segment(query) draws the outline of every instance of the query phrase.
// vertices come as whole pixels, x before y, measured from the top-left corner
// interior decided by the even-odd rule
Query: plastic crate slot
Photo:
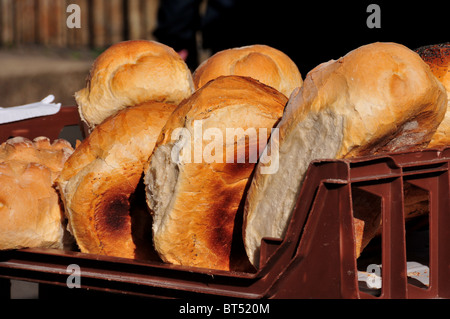
[[[358,159],[354,159],[354,162],[350,162],[350,176],[352,181],[356,181],[362,179],[371,179],[375,176],[378,180],[380,177],[397,176],[401,174],[401,169],[391,157],[386,157],[376,157],[372,159],[368,160]]]
[[[402,182],[402,178],[396,178],[390,181],[386,180],[384,182],[378,181],[372,184],[361,186],[359,188],[381,198],[381,271],[382,284],[381,287],[381,293],[376,295],[382,298],[405,298],[406,292],[406,262],[404,236],[404,220]]]
[[[405,231],[406,255],[408,263],[414,267],[409,266],[407,274],[408,278],[408,283],[422,289],[428,289],[429,285],[429,259],[430,255],[429,224],[430,198],[429,190],[417,186],[406,179],[405,178],[403,191],[404,195],[405,217]]]
[[[426,164],[427,162],[434,161],[438,160],[440,152],[440,150],[433,149],[422,149],[417,152],[405,151],[407,152],[399,152],[391,153],[390,155],[395,161],[398,165],[403,167],[406,166],[414,166]]]
[[[450,277],[450,255],[448,247],[450,240],[448,229],[445,225],[449,225],[450,219],[449,215],[450,211],[449,175],[448,171],[439,173],[419,175],[415,178],[405,178],[408,183],[428,193],[429,199],[428,207],[429,211],[428,217],[429,225],[428,231],[429,260],[428,264],[429,268],[429,286],[425,289],[420,289],[410,288],[410,298],[440,297],[445,298],[450,298],[450,288],[448,284]]]
[[[273,238],[265,237],[261,239],[260,254],[260,258],[259,265],[265,265],[268,260],[275,252],[279,247],[283,241],[282,239],[278,238]]]
[[[58,136],[58,138],[64,139],[68,141],[74,148],[76,145],[77,140],[81,141],[84,139],[84,135],[80,129],[80,125],[67,125],[63,127]]]
[[[448,170],[448,162],[444,162],[440,161],[441,162],[427,163],[424,165],[402,166],[403,173],[406,175],[409,175],[417,173],[421,174],[444,171]]]
[[[381,267],[381,246],[382,204],[382,198],[378,195],[368,191],[358,186],[360,184],[354,184],[352,187],[352,200],[353,218],[355,237],[356,242],[355,247],[356,251],[362,251],[358,259],[357,257],[357,266],[358,272],[361,277],[359,284],[359,289],[368,293],[374,296],[380,296],[382,284]]]

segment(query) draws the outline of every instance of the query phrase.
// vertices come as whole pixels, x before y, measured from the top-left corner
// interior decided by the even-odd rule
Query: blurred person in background
[[[210,50],[211,54],[234,45],[229,40],[231,35],[227,26],[236,12],[235,10],[237,0],[200,0],[160,0],[157,17],[157,24],[154,34],[158,41],[171,47],[180,54],[191,70],[195,70],[199,63],[199,48],[197,40],[197,34],[200,30],[201,38],[201,46],[205,49]]]

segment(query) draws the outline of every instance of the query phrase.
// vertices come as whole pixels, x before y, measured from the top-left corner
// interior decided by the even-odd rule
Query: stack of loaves
[[[436,134],[448,134],[448,126],[442,126],[447,108],[447,94],[444,86],[420,55],[401,45],[393,43],[374,43],[357,48],[341,58],[324,63],[311,70],[303,79],[296,65],[287,55],[269,46],[255,45],[225,50],[214,54],[191,73],[184,62],[169,46],[153,41],[126,41],[112,46],[97,58],[90,72],[86,86],[75,94],[81,118],[89,129],[89,135],[65,158],[54,180],[62,202],[67,225],[81,252],[128,258],[157,259],[167,263],[213,269],[247,271],[259,267],[259,248],[262,237],[284,237],[308,164],[316,158],[342,158],[416,149],[427,147]],[[357,217],[366,226],[356,229],[357,255],[377,232],[378,224],[368,227],[373,216]]]
[[[267,46],[252,46],[228,50],[211,58],[209,63],[226,54],[229,58],[220,62],[229,66],[229,73],[204,71],[193,77],[186,65],[171,48],[153,41],[128,41],[110,47],[95,61],[85,88],[75,94],[81,117],[90,129],[90,133],[66,163],[57,182],[64,204],[70,231],[74,236],[81,251],[91,253],[132,258],[151,258],[153,248],[157,256],[166,262],[218,269],[245,268],[248,264],[243,246],[232,251],[232,242],[238,240],[241,228],[235,225],[242,210],[242,199],[259,154],[257,153],[250,164],[245,149],[251,146],[261,153],[267,142],[271,129],[281,117],[290,92],[302,84],[302,79],[297,67],[284,53]],[[189,133],[195,138],[194,126],[200,123],[205,134],[210,128],[225,136],[228,128],[238,128],[245,131],[250,128],[264,129],[265,136],[259,135],[250,142],[243,136],[219,146],[213,151],[216,161],[210,162],[201,152],[199,160],[195,155],[191,161],[186,161],[187,149],[181,157],[176,153],[180,145],[179,136],[174,136],[181,131]],[[200,148],[208,149],[208,143],[200,136]],[[259,68],[260,74],[253,72],[253,79],[245,74]],[[147,203],[150,214],[141,206]],[[266,70],[270,70],[272,76],[266,77]],[[199,88],[200,79],[206,80]],[[283,89],[284,94],[273,87]]]

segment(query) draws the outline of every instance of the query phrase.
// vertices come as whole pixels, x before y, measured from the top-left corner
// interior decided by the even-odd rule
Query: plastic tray
[[[26,249],[0,252],[0,278],[16,279],[66,287],[68,278],[72,273],[68,265],[79,265],[81,289],[163,298],[231,297],[255,299],[260,298],[373,298],[388,299],[411,298],[450,298],[450,183],[449,172],[450,148],[446,148],[339,160],[318,160],[311,163],[284,240],[268,238],[262,239],[261,254],[261,267],[254,273],[221,271],[165,264],[161,262],[143,261],[87,254],[78,252],[46,249]],[[423,263],[429,270],[429,281],[427,285],[419,285],[408,275],[407,264],[410,260],[410,243],[407,239],[410,231],[405,222],[404,209],[405,196],[404,187],[407,183],[426,194],[429,213],[423,224],[412,227],[413,231],[426,231],[424,243],[426,250]],[[359,258],[355,258],[353,207],[352,194],[356,189],[379,202],[383,224],[381,236],[370,244]],[[69,125],[79,125],[82,130],[76,107],[63,107],[60,113],[48,118],[39,118],[0,126],[2,140],[17,133],[30,138],[43,135],[55,140],[63,127]],[[381,289],[368,289],[364,282],[358,281],[358,275],[374,260],[381,268]]]

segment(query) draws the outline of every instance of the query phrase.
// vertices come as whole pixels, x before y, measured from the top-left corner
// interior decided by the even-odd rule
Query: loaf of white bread
[[[210,81],[220,76],[234,75],[250,77],[274,88],[289,98],[290,95],[294,89],[301,86],[303,81],[301,74],[297,66],[289,56],[277,49],[267,45],[256,44],[240,47],[232,48],[220,51],[216,53],[201,63],[194,72],[193,77],[194,84],[196,89],[201,87]]]
[[[27,248],[64,248],[65,244],[70,244],[70,239],[65,231],[66,221],[54,183],[67,159],[73,153],[73,148],[68,141],[61,139],[55,140],[52,144],[47,137],[36,137],[33,141],[19,136],[8,140],[0,145],[0,250]]]
[[[151,224],[149,212],[138,204],[134,205],[132,201],[143,173],[143,168],[153,150],[161,129],[176,105],[158,102],[148,102],[135,106],[131,106],[121,110],[95,127],[87,138],[77,147],[72,155],[66,162],[56,182],[63,201],[68,221],[68,229],[75,238],[81,252],[128,258],[146,258],[152,250],[151,237],[145,232],[145,224]],[[145,196],[134,199],[145,204]]]
[[[428,146],[429,147],[441,147],[450,145],[450,43],[442,43],[444,44],[430,45],[421,47],[415,50],[429,66],[431,71],[444,86],[446,90],[449,99],[446,114],[444,119],[439,126],[436,132],[433,136]]]
[[[321,64],[308,73],[301,88],[296,90],[291,96],[281,120],[278,124],[279,138],[272,140],[268,147],[278,147],[279,170],[272,174],[263,174],[262,170],[267,164],[259,161],[246,197],[243,228],[245,248],[251,263],[258,268],[260,243],[263,237],[283,238],[300,191],[305,173],[311,161],[316,159],[337,158],[344,158],[398,151],[415,150],[426,147],[443,119],[447,108],[447,95],[444,87],[436,78],[419,55],[402,45],[393,43],[372,43],[358,48],[338,59]],[[364,245],[362,233],[356,233],[356,250],[357,256]],[[369,234],[375,233],[379,225],[374,225],[375,230],[368,230]]]
[[[107,118],[123,108],[140,104],[149,101],[155,101],[173,104],[178,104],[185,98],[191,95],[194,90],[192,75],[186,64],[172,48],[156,41],[138,40],[131,40],[117,43],[111,46],[106,50],[95,60],[87,80],[86,87],[76,92],[75,97],[80,113],[81,119],[92,129]]]
[[[260,153],[264,149],[273,127],[282,115],[287,99],[284,95],[273,88],[251,78],[231,75],[222,76],[210,81],[199,89],[189,98],[182,102],[170,117],[164,127],[146,168],[144,181],[146,188],[148,205],[153,214],[153,239],[156,250],[163,261],[174,264],[224,270],[242,270],[249,266],[242,244],[241,231],[242,205],[246,189]],[[254,128],[256,135],[250,135]]]

